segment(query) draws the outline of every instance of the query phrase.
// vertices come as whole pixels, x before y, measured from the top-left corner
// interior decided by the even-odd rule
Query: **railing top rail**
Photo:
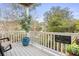
[[[41,33],[48,34],[59,35],[65,35],[70,36],[75,35],[79,35],[79,33],[74,33],[62,32],[40,32],[36,31],[36,33]],[[33,32],[33,31],[32,30],[32,32]]]
[[[27,32],[25,31],[0,31],[0,33],[3,33],[6,32],[4,33],[9,32]]]

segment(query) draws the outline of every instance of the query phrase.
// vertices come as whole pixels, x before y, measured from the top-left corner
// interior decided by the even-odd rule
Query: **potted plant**
[[[79,39],[77,39],[73,42],[75,43],[71,43],[73,44],[67,46],[67,52],[68,52],[70,56],[79,56]]]

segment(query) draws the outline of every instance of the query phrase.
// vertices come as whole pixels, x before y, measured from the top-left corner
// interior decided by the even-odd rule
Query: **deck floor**
[[[29,46],[22,46],[22,44],[20,43],[13,43],[12,45],[12,49],[9,51],[5,52],[5,56],[52,56],[52,55],[37,48],[30,44]]]

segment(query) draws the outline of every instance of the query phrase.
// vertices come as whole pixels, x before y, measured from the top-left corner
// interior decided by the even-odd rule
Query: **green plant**
[[[67,48],[67,52],[71,54],[72,54],[71,47],[71,45],[68,45]]]
[[[72,54],[76,56],[79,56],[79,45],[78,45],[75,43],[72,44],[67,46],[67,52],[70,54]]]
[[[78,48],[77,47],[73,47],[72,50],[72,54],[77,56],[78,55],[77,51],[78,53]]]

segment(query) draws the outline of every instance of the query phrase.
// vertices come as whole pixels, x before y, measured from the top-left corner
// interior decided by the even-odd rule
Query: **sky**
[[[55,6],[59,6],[63,8],[68,7],[66,8],[70,8],[68,9],[74,13],[71,14],[75,17],[73,18],[79,19],[79,3],[44,3],[42,4],[36,8],[37,9],[31,12],[34,16],[35,14],[36,19],[41,22],[42,22],[44,17],[43,16],[45,12],[50,10],[50,8]]]
[[[39,6],[35,8],[37,9],[31,11],[31,15],[32,14],[34,18],[40,22],[42,22],[44,17],[45,16],[43,16],[45,12],[50,10],[50,8],[55,6],[59,6],[63,8],[67,7],[68,8],[70,9],[71,12],[72,10],[74,18],[79,19],[79,3],[43,3]],[[4,3],[0,3],[0,9],[6,9],[4,8],[9,9],[10,6],[9,5]]]

